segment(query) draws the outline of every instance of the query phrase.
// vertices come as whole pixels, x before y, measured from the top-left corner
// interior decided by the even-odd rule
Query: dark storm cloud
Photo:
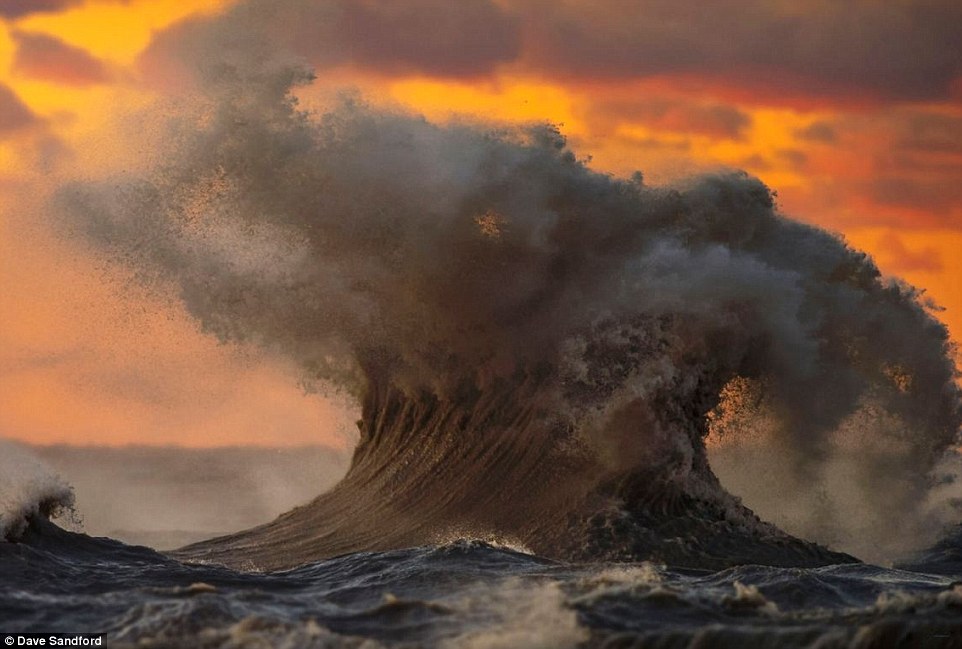
[[[546,3],[542,0],[518,0],[525,14],[527,62],[534,68],[568,76],[620,78],[675,73],[728,77],[740,82],[825,96],[855,90],[870,91],[883,96],[915,99],[947,96],[952,82],[962,74],[962,3],[952,0],[869,2],[846,0],[834,2],[775,3],[768,0],[720,0],[708,3],[691,0],[599,0],[595,2]]]
[[[33,113],[8,86],[0,84],[0,135],[4,135],[17,130],[33,125],[39,121]]]
[[[927,210],[934,221],[943,226],[959,227],[962,202],[962,185],[958,182],[962,174],[962,117],[932,110],[904,109],[883,111],[861,128],[868,129],[866,135],[877,140],[880,146],[872,158],[873,176],[867,185],[867,193],[880,204],[916,210]],[[861,127],[854,120],[844,126],[850,130]]]
[[[351,36],[348,49],[354,62],[376,69],[405,68],[436,75],[459,76],[484,74],[496,65],[513,59],[519,54],[520,42],[517,21],[489,0],[474,0],[452,3],[446,0],[419,0],[403,3],[380,1],[374,2],[341,2],[344,19],[343,25]]]
[[[17,45],[17,49],[13,63],[13,68],[16,72],[40,79],[71,85],[87,85],[106,81],[108,75],[104,64],[84,50],[67,44],[56,38],[48,35],[14,32],[13,37]]]
[[[772,163],[765,157],[758,153],[755,153],[741,160],[739,166],[745,169],[757,172],[768,171],[772,169]]]
[[[826,213],[835,209],[829,205],[850,202],[860,206],[857,219],[846,224],[850,227],[863,227],[869,223],[906,227],[935,227],[958,228],[962,221],[962,128],[962,117],[950,107],[928,108],[889,105],[855,114],[840,114],[831,119],[821,120],[793,133],[798,140],[831,146],[805,149],[808,159],[806,168],[817,189],[814,193],[827,198],[832,186],[838,189],[845,185],[844,196],[836,196],[824,204]],[[882,210],[865,209],[866,199]],[[913,269],[920,266],[912,262]]]
[[[260,50],[265,58],[288,48],[318,69],[346,64],[386,73],[409,72],[441,77],[461,77],[487,74],[500,64],[514,60],[520,53],[520,24],[514,16],[490,0],[469,0],[453,3],[436,0],[411,0],[407,2],[328,0],[290,2],[280,5],[264,0],[248,0],[233,7],[227,14],[213,18],[194,18],[180,23],[161,33],[148,49],[142,60],[148,74],[171,74],[171,61],[193,63],[215,58],[221,62],[239,57],[257,56]]]
[[[945,226],[958,227],[959,223],[953,215],[952,209],[962,204],[962,189],[957,182],[958,174],[953,177],[921,177],[909,178],[898,176],[882,176],[872,179],[867,185],[866,190],[873,199],[880,204],[911,209],[920,209],[938,215],[937,224]]]
[[[899,148],[908,150],[938,153],[962,154],[962,117],[938,113],[918,111],[907,115],[898,126],[900,132],[896,143]]]
[[[674,141],[653,137],[647,137],[645,138],[629,138],[631,145],[641,149],[654,150],[684,152],[690,152],[692,146],[689,140]]]
[[[620,123],[639,123],[662,130],[706,135],[718,138],[740,139],[752,122],[751,117],[735,107],[723,104],[695,102],[682,100],[654,98],[656,99],[599,102],[592,111],[594,116],[606,121]]]
[[[915,271],[930,272],[940,272],[945,268],[938,250],[930,245],[916,250],[908,248],[899,236],[893,232],[889,232],[879,242],[878,247],[888,261],[901,272]]]
[[[0,16],[7,18],[19,18],[31,14],[37,13],[54,12],[81,4],[83,0],[0,0]]]
[[[780,149],[777,153],[779,157],[797,169],[805,166],[808,161],[808,157],[804,152],[797,149]]]
[[[802,140],[821,143],[830,144],[837,141],[838,135],[835,128],[830,124],[826,122],[816,122],[795,132],[795,136]]]

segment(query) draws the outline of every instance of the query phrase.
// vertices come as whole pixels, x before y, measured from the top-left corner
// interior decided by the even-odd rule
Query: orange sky
[[[304,57],[318,69],[318,82],[301,97],[308,108],[339,87],[355,87],[375,102],[397,103],[441,121],[463,116],[508,122],[549,121],[560,124],[579,156],[591,156],[593,168],[623,174],[640,168],[651,183],[723,166],[746,169],[776,189],[784,213],[843,234],[852,244],[870,252],[884,271],[927,289],[956,338],[962,336],[962,59],[962,13],[953,2],[894,0],[890,3],[732,0],[707,7],[693,0],[598,1],[472,0],[461,1],[301,0],[295,32],[305,30]],[[38,443],[155,444],[191,445],[349,443],[351,414],[298,388],[296,370],[258,350],[222,346],[203,336],[170,296],[146,294],[44,219],[43,196],[60,177],[139,165],[150,153],[125,146],[126,115],[151,104],[162,89],[188,81],[163,58],[201,27],[232,11],[232,0],[0,0],[0,410],[0,435]]]

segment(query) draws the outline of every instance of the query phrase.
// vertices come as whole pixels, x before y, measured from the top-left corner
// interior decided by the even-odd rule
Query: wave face
[[[745,561],[805,564],[846,560],[764,524],[723,489],[709,467],[704,441],[727,388],[747,383],[764,395],[768,424],[792,483],[817,490],[821,468],[833,460],[833,443],[859,412],[854,477],[860,490],[886,496],[864,499],[880,535],[897,525],[911,535],[939,528],[946,514],[942,507],[919,508],[933,484],[932,471],[958,437],[962,412],[945,331],[913,288],[883,278],[871,260],[828,232],[781,217],[767,187],[741,172],[701,176],[674,187],[648,187],[639,174],[626,181],[592,171],[572,153],[556,129],[544,126],[498,131],[470,125],[437,126],[419,118],[373,109],[350,97],[320,116],[299,111],[290,91],[308,75],[287,67],[249,74],[233,70],[213,78],[201,105],[180,114],[159,168],[133,180],[128,176],[66,186],[58,195],[63,212],[93,242],[135,269],[144,282],[176,287],[185,305],[208,332],[224,340],[252,342],[298,360],[308,382],[353,394],[361,406],[360,439],[349,474],[334,490],[264,526],[186,549],[181,556],[277,569],[340,553],[428,543],[463,533],[516,539],[543,556],[570,559],[650,559],[716,567]]]

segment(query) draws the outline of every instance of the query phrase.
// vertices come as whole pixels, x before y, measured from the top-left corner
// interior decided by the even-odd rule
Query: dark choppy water
[[[214,566],[180,564],[151,550],[65,532],[47,523],[34,524],[20,543],[0,543],[0,632],[104,632],[108,646],[153,647],[613,647],[962,647],[962,597],[957,550],[947,541],[911,570],[852,564],[810,569],[746,566],[712,572],[641,563],[576,565],[553,562],[512,549],[471,541],[377,553],[357,553],[275,573],[238,572]]]

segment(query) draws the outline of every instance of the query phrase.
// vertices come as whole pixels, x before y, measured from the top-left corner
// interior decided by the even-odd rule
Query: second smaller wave
[[[20,446],[7,441],[0,441],[0,539],[4,542],[16,541],[24,534],[32,518],[49,518],[64,517],[74,522],[79,522],[74,509],[75,499],[73,488],[61,478],[49,467]]]

